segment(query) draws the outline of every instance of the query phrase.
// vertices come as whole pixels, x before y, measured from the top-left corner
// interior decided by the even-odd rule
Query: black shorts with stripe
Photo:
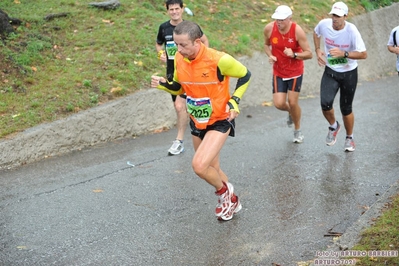
[[[284,79],[275,75],[274,74],[272,83],[273,93],[275,93],[279,92],[286,93],[290,91],[300,92],[302,83],[303,75],[294,78],[288,79]]]
[[[221,120],[217,121],[213,124],[206,127],[206,129],[200,129],[196,128],[195,124],[192,120],[190,117],[190,122],[191,134],[200,138],[201,139],[203,139],[207,131],[214,130],[224,133],[226,133],[230,128],[229,136],[234,137],[235,135],[235,120],[230,121],[226,120]]]

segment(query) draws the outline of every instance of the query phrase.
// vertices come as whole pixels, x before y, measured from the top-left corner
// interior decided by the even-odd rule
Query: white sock
[[[337,129],[337,121],[335,121],[334,124],[333,124],[329,126],[335,130]]]

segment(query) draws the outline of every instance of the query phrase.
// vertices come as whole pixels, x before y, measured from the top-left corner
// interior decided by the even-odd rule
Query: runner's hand
[[[151,75],[151,87],[153,88],[157,88],[157,87],[160,83],[161,82],[165,83],[166,81],[166,79],[162,77],[153,75],[152,77]]]
[[[345,51],[338,49],[340,48],[335,47],[329,50],[329,55],[330,53],[331,57],[336,58],[340,58],[344,56]]]
[[[226,108],[226,112],[230,113],[229,114],[228,121],[231,121],[237,117],[238,117],[239,114],[240,113],[233,109],[230,109],[230,107],[227,103]]]
[[[294,53],[291,48],[288,48],[286,46],[283,52],[287,57],[291,57],[292,58],[294,57]]]
[[[167,59],[165,51],[161,50],[163,51],[161,51],[158,53],[158,57],[162,62],[166,63]]]
[[[326,64],[326,62],[324,58],[325,58],[325,53],[319,49],[317,50],[316,51],[317,59],[319,67],[320,66],[325,66]]]
[[[272,64],[276,62],[277,60],[278,59],[274,56],[272,54],[269,58],[269,63]]]
[[[233,120],[237,117],[238,117],[239,113],[233,109],[230,109],[228,121],[232,121]]]

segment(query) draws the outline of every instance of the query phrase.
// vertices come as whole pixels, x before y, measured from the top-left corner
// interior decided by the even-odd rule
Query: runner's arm
[[[270,36],[272,29],[272,27],[273,23],[270,23],[266,25],[263,32],[264,36],[264,50],[266,54],[268,57],[272,56],[272,53],[270,45]]]
[[[159,85],[155,88],[162,90],[163,90],[173,95],[180,95],[184,93],[183,89],[180,84],[174,80],[170,82],[166,80],[166,82],[161,82],[163,81],[159,80]]]
[[[177,76],[176,65],[176,61],[174,61],[175,68],[174,72],[173,81],[169,81],[165,78],[156,76],[152,76],[152,81],[151,83],[152,87],[162,90],[163,90],[173,95],[180,95],[184,93],[184,91],[181,85],[178,80]]]
[[[296,25],[296,34],[298,43],[302,50],[302,52],[301,53],[297,53],[297,55],[296,59],[304,60],[309,59],[310,59],[313,57],[310,46],[308,42],[307,37],[303,29],[298,25]]]
[[[251,72],[242,64],[231,56],[226,54],[219,60],[218,67],[222,75],[231,77],[238,78],[234,92],[229,102],[230,109],[233,109],[239,113],[238,105],[250,82]]]

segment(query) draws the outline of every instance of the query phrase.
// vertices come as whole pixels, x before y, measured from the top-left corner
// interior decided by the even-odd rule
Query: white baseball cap
[[[272,19],[284,20],[285,19],[292,15],[292,11],[291,8],[285,5],[279,5],[275,11],[276,12],[272,15]]]
[[[332,8],[329,14],[334,14],[341,17],[347,15],[348,13],[348,8],[346,4],[342,2],[336,2],[332,7]]]

